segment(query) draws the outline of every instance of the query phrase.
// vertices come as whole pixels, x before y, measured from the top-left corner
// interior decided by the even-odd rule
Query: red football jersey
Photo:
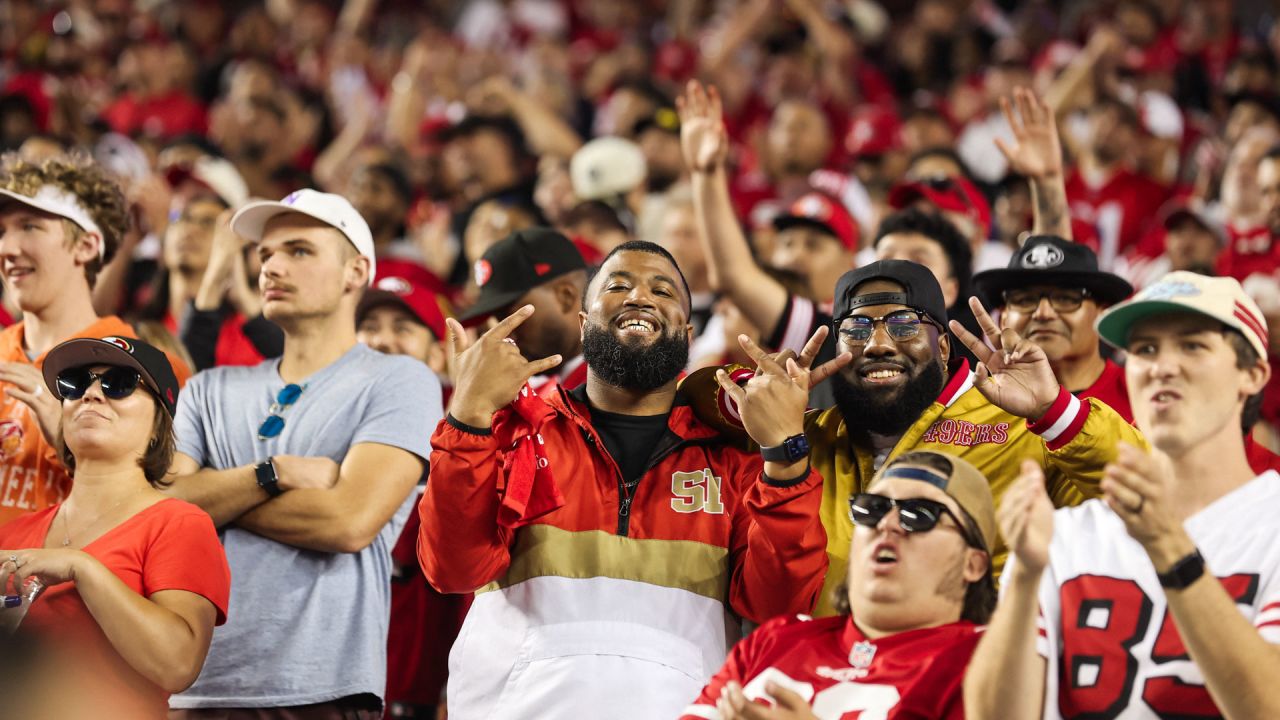
[[[1264,226],[1242,229],[1228,224],[1227,228],[1227,246],[1219,256],[1216,268],[1217,274],[1242,281],[1253,273],[1274,274],[1280,267],[1280,243],[1276,242],[1269,229]]]
[[[1169,194],[1165,188],[1146,177],[1125,169],[1120,170],[1106,182],[1097,187],[1091,187],[1077,168],[1069,174],[1066,180],[1066,191],[1072,216],[1095,227],[1099,238],[1099,263],[1101,269],[1110,270],[1117,257],[1126,253],[1139,244],[1150,224],[1156,219],[1159,209]]]
[[[772,619],[737,644],[695,703],[686,709],[680,720],[719,717],[714,705],[727,681],[740,682],[748,699],[768,705],[765,687],[770,680],[796,692],[807,699],[819,720],[887,720],[964,719],[962,688],[964,672],[984,628],[965,621],[886,636],[873,641],[866,638],[848,615],[814,620],[802,615]]]

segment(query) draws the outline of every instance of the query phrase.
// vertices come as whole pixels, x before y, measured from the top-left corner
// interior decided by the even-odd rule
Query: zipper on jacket
[[[620,470],[616,465],[616,461],[611,462],[617,471],[617,482],[619,501],[619,505],[616,534],[623,537],[627,536],[629,530],[630,510],[633,499],[633,494],[627,492],[626,484]],[[583,433],[589,445],[596,446],[597,442],[593,432],[583,427]],[[612,461],[604,447],[598,448]]]

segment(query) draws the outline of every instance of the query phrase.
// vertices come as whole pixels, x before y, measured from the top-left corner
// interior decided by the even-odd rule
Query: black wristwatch
[[[1197,548],[1186,556],[1178,561],[1167,572],[1158,574],[1158,578],[1162,587],[1168,589],[1185,589],[1195,582],[1205,573],[1205,561]]]
[[[760,447],[761,457],[766,461],[790,464],[799,461],[810,454],[810,446],[805,435],[801,433],[787,438],[780,445],[769,447]]]
[[[258,486],[266,492],[270,497],[274,498],[279,496],[285,491],[279,485],[279,479],[272,458],[268,458],[267,460],[255,466],[255,473]]]

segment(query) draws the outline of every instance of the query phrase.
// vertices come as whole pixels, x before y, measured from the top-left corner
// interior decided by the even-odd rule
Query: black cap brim
[[[1005,268],[985,271],[974,276],[972,281],[975,292],[987,308],[1004,306],[1003,294],[1006,290],[1026,288],[1041,285],[1086,289],[1099,304],[1107,306],[1115,304],[1129,297],[1134,291],[1132,285],[1119,276],[1110,273],[1082,271],[1022,270]]]
[[[476,303],[466,310],[458,315],[458,320],[464,324],[487,317],[501,311],[510,306],[522,297],[526,291],[515,290],[502,293],[494,293],[486,296],[483,293]]]
[[[830,236],[839,243],[840,241],[839,236],[831,226],[818,220],[803,216],[783,214],[775,217],[772,224],[775,230],[780,232],[793,227],[805,227],[817,230]]]
[[[159,382],[149,369],[133,355],[109,341],[92,338],[77,338],[65,342],[50,350],[42,365],[42,374],[47,387],[57,400],[63,399],[57,387],[56,377],[65,369],[97,364],[129,367],[138,371],[144,382],[172,417],[176,411],[176,396],[178,383],[166,358],[164,362],[169,374],[166,383]],[[167,396],[161,387],[162,383],[173,389],[172,397]],[[127,338],[128,343],[137,341]]]

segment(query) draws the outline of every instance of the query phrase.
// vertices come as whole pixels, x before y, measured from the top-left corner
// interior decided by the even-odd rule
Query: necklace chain
[[[64,538],[61,544],[64,547],[69,547],[72,543],[69,526],[69,506],[64,503],[62,507],[62,515],[64,531]],[[98,517],[98,521],[103,517],[108,517],[128,500],[138,493],[137,489],[119,500]],[[91,529],[99,522],[95,520],[85,529]]]

